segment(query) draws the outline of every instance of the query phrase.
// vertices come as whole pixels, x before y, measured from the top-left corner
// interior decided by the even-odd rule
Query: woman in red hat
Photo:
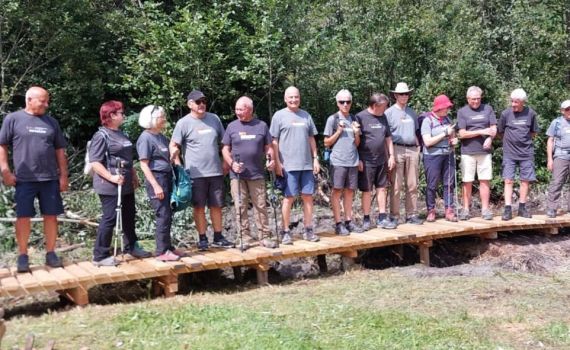
[[[424,142],[423,159],[426,177],[426,202],[428,214],[426,221],[431,222],[435,221],[436,217],[435,202],[436,192],[440,182],[444,185],[443,193],[445,208],[445,220],[456,222],[457,218],[454,208],[453,194],[455,187],[455,175],[456,167],[453,147],[459,142],[455,134],[454,125],[448,115],[453,104],[446,95],[439,95],[434,99],[432,111],[423,121],[421,127],[421,134]]]

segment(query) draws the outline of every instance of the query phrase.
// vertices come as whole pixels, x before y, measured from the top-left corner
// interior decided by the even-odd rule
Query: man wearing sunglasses
[[[342,236],[348,235],[352,232],[361,232],[352,221],[352,208],[354,192],[358,185],[358,172],[359,156],[357,147],[360,143],[360,125],[350,113],[352,101],[352,94],[347,90],[343,89],[337,93],[336,98],[338,112],[328,117],[325,127],[324,134],[325,138],[324,143],[326,147],[332,150],[330,157],[332,185],[333,185],[331,204],[335,221],[335,233]],[[340,207],[340,201],[343,195],[344,223],[341,218]]]
[[[547,169],[552,172],[552,178],[548,190],[547,210],[546,215],[551,218],[555,218],[556,216],[562,189],[568,179],[570,172],[570,100],[565,100],[561,105],[560,111],[562,115],[552,121],[546,133],[548,137],[547,146]]]
[[[191,112],[177,122],[170,143],[171,160],[180,165],[180,153],[182,149],[184,156],[184,165],[192,180],[192,201],[196,226],[199,235],[198,250],[207,250],[210,246],[206,235],[207,225],[204,207],[208,206],[214,232],[213,246],[225,248],[233,247],[233,243],[229,242],[222,234],[222,208],[224,203],[223,182],[223,175],[229,171],[229,165],[221,163],[219,146],[224,134],[224,128],[218,116],[212,113],[206,112],[206,96],[200,91],[194,90],[187,96],[187,104]]]
[[[408,106],[409,97],[413,90],[409,88],[405,82],[399,82],[395,89],[391,91],[396,101],[394,105],[387,109],[385,113],[391,131],[396,163],[395,169],[391,172],[390,203],[390,214],[393,220],[398,223],[400,215],[400,201],[401,193],[405,193],[406,222],[414,224],[422,224],[423,222],[418,216],[417,202],[418,198],[419,169],[420,153],[419,141],[417,137],[417,132],[419,128],[418,121],[418,117],[415,111]],[[406,188],[404,192],[404,184],[405,182]]]

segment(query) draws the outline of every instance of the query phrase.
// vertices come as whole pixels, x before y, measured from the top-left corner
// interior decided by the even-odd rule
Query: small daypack
[[[92,141],[92,139],[87,142],[85,157],[84,159],[85,163],[83,173],[86,175],[93,176],[93,170],[91,162],[89,158],[89,154],[90,148]],[[105,155],[108,163],[109,157],[108,145],[109,137],[110,137],[107,131],[102,127],[100,127],[98,131],[102,133],[106,144],[107,146],[106,153]]]
[[[185,170],[181,165],[173,165],[173,185],[170,200],[170,204],[173,212],[181,211],[185,209],[191,205],[192,191],[191,183],[191,179]]]

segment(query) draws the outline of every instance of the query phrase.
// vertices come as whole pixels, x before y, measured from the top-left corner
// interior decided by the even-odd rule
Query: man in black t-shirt
[[[40,210],[43,217],[46,249],[46,265],[53,267],[61,267],[62,263],[54,251],[57,237],[57,215],[63,213],[63,205],[60,193],[68,190],[68,176],[67,159],[65,153],[66,141],[57,121],[46,113],[49,103],[49,93],[41,87],[31,87],[26,93],[26,109],[9,114],[4,120],[0,132],[0,168],[4,184],[16,187],[15,195],[17,220],[15,225],[16,237],[19,253],[17,264],[17,272],[30,272],[27,249],[30,232],[30,220],[35,214],[34,203],[35,197],[39,199]],[[8,162],[9,146],[12,150],[14,173],[11,172]]]

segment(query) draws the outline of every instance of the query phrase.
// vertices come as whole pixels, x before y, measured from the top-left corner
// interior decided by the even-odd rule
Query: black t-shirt
[[[503,134],[503,156],[515,160],[528,160],[534,158],[534,148],[532,140],[532,133],[538,133],[539,129],[536,112],[530,108],[526,106],[521,112],[514,113],[512,108],[508,108],[502,112],[497,126],[499,134]]]
[[[360,160],[367,163],[382,164],[387,160],[386,138],[392,136],[388,122],[385,115],[378,116],[371,114],[368,110],[364,110],[355,115],[355,117],[361,127],[361,134],[360,143],[358,148]]]
[[[481,104],[478,109],[473,110],[468,104],[460,109],[457,114],[458,129],[464,129],[467,131],[473,131],[485,129],[497,124],[495,113],[491,106],[485,104]],[[487,136],[478,136],[471,138],[466,138],[461,140],[461,153],[469,155],[484,154],[491,153],[492,149],[484,149],[483,145]]]

